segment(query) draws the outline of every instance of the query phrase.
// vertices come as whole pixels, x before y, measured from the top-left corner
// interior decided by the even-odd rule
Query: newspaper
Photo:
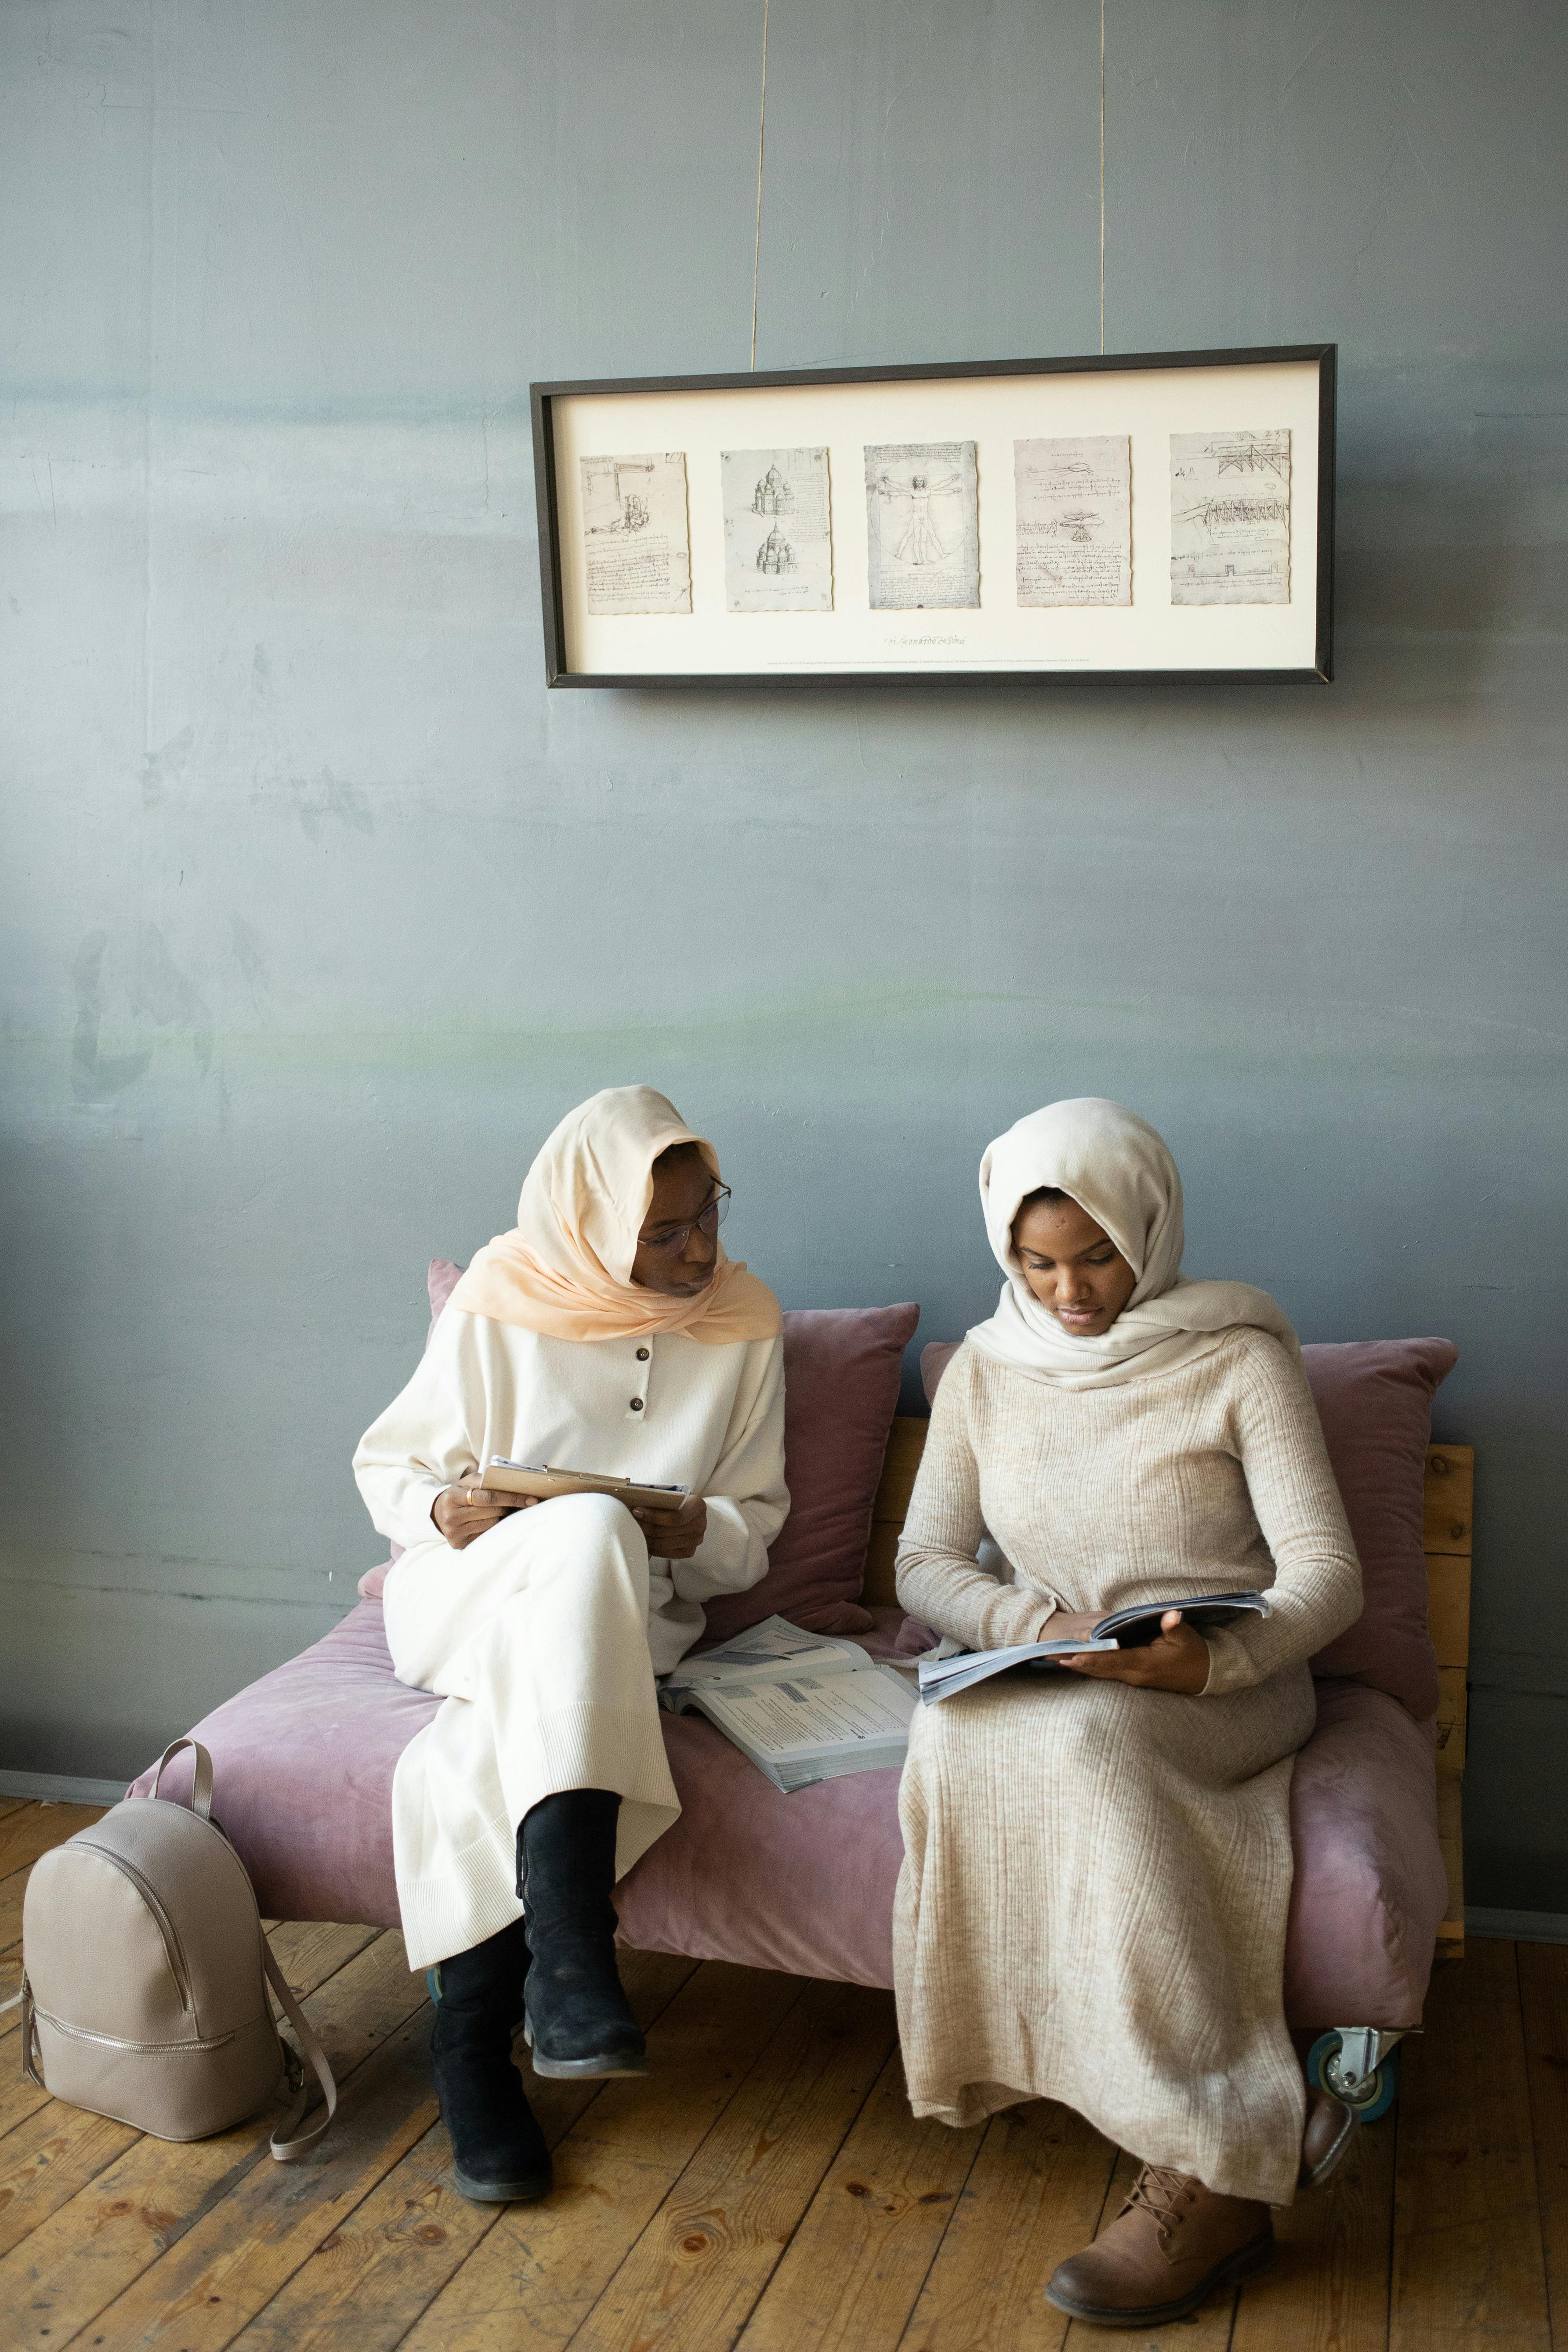
[[[1022,607],[1130,605],[1131,596],[1131,445],[1128,436],[1093,436],[1015,440],[1017,604]]]
[[[1290,602],[1290,432],[1284,428],[1172,435],[1170,440],[1172,513],[1172,603],[1176,605],[1281,604]]]
[[[868,521],[868,593],[872,610],[954,609],[980,605],[976,444],[965,442],[867,446],[864,450]]]
[[[588,613],[595,614],[691,612],[689,549],[685,455],[679,452],[580,458]]]
[[[785,448],[721,452],[727,609],[732,613],[833,610],[833,578],[828,453],[826,447]]]
[[[858,1772],[902,1766],[916,1698],[908,1682],[891,1669],[875,1664],[858,1645],[810,1634],[775,1615],[700,1656],[685,1659],[659,1684],[659,1704],[673,1713],[700,1710],[780,1790],[786,1792],[823,1780]]]

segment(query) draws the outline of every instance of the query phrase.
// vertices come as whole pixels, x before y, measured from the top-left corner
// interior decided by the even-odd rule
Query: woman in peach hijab
[[[461,2190],[485,2202],[540,2197],[550,2186],[550,2158],[509,2057],[513,2027],[523,2020],[538,2073],[570,2077],[642,2072],[647,2062],[615,1967],[613,1885],[679,1815],[661,1736],[654,1676],[671,1668],[703,1631],[703,1600],[757,1583],[785,1511],[781,1315],[773,1293],[718,1245],[727,1196],[714,1152],[651,1087],[603,1091],[562,1121],[528,1171],[515,1229],[481,1250],[452,1294],[416,1377],[360,1442],[354,1474],[376,1528],[405,1548],[383,1592],[386,1629],[397,1677],[447,1701],[400,1757],[394,1787],[395,1861],[410,1968],[440,1967],[432,2054]],[[495,1456],[684,1487],[679,1509],[637,1517],[610,1496],[575,1496],[533,1504],[483,1487],[483,1466]]]

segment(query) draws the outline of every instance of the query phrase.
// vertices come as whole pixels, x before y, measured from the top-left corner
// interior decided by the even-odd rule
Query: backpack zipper
[[[79,2026],[35,2005],[33,2013],[36,2019],[67,2040],[139,2055],[166,2056],[183,2052],[205,2055],[222,2049],[236,2041],[243,2028],[235,2028],[209,2040],[195,2037],[184,2043],[132,2040]]]
[[[195,2019],[195,2012],[189,1971],[180,1937],[169,1913],[144,1874],[132,1864],[110,1849],[79,1834],[78,1844],[100,1854],[125,1875],[139,1892],[160,1929],[164,1945],[166,1958],[184,2011]]]

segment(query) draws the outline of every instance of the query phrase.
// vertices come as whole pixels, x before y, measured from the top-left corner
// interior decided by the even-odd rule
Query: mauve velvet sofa
[[[1375,1555],[1363,1623],[1318,1662],[1319,1718],[1293,1777],[1292,1825],[1296,1864],[1284,1976],[1287,2015],[1295,2026],[1407,2028],[1418,2023],[1447,1892],[1436,1827],[1435,1755],[1436,1668],[1426,1630],[1419,1495],[1432,1392],[1456,1358],[1447,1341],[1415,1341],[1307,1351],[1309,1369],[1364,1565]],[[683,1814],[618,1889],[622,1941],[631,1947],[879,1986],[891,1984],[890,1915],[901,1856],[896,1770],[872,1772],[780,1794],[704,1719],[669,1717],[664,1733]],[[361,1580],[367,1597],[323,1639],[216,1709],[192,1730],[214,1756],[216,1811],[251,1873],[264,1916],[396,1926],[389,1798],[397,1755],[441,1702],[394,1679],[377,1594],[384,1569]],[[894,1656],[905,1622],[900,1611],[857,1605],[876,1478],[897,1402],[900,1359],[919,1311],[905,1308],[790,1317],[786,1332],[792,1519],[762,1584],[713,1613],[710,1639],[775,1611],[860,1641],[874,1656]],[[458,1269],[438,1260],[430,1271],[433,1320]],[[183,1799],[186,1781],[175,1767],[163,1788]]]

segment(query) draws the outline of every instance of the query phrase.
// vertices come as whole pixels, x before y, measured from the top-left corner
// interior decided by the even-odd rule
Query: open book
[[[775,1614],[710,1651],[683,1660],[659,1683],[659,1704],[675,1714],[698,1708],[779,1789],[786,1792],[831,1778],[902,1764],[916,1698],[908,1683],[892,1669],[875,1664],[858,1646],[804,1632]]]
[[[1270,1607],[1265,1593],[1237,1591],[1131,1606],[1098,1620],[1090,1638],[1047,1641],[921,1659],[919,1666],[920,1691],[922,1701],[931,1705],[994,1675],[1019,1668],[1040,1668],[1061,1657],[1125,1647],[1147,1646],[1158,1636],[1161,1617],[1170,1609],[1179,1609],[1184,1619],[1200,1632],[1225,1627],[1247,1612],[1267,1617]]]

